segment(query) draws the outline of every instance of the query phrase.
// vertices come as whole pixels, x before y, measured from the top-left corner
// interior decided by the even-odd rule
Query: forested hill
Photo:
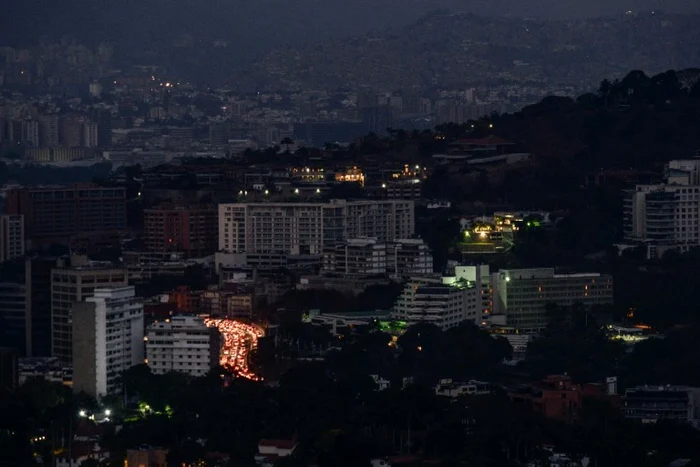
[[[700,150],[700,69],[688,69],[679,71],[669,71],[650,77],[640,71],[632,71],[620,80],[602,82],[597,92],[582,95],[575,99],[564,97],[549,97],[516,113],[490,117],[500,136],[523,143],[539,160],[567,164],[582,170],[615,169],[657,169],[671,158],[694,157],[695,151]]]

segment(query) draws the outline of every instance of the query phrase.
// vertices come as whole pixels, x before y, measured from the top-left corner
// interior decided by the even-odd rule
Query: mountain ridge
[[[239,86],[278,89],[348,88],[367,87],[387,90],[410,88],[446,87],[469,83],[502,81],[562,84],[587,87],[596,84],[600,76],[620,76],[631,69],[640,69],[651,73],[697,66],[700,62],[700,36],[693,24],[700,24],[700,15],[686,15],[651,13],[579,20],[548,21],[508,18],[488,18],[468,13],[449,13],[428,15],[399,29],[388,30],[381,34],[365,34],[343,39],[333,39],[312,46],[276,48],[235,79]]]

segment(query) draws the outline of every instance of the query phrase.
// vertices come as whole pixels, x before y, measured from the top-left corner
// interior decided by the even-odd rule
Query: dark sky
[[[433,10],[444,8],[454,11],[469,11],[480,15],[552,18],[572,18],[620,14],[629,9],[638,10],[662,9],[667,12],[696,12],[700,10],[700,0],[0,0],[0,45],[17,45],[35,41],[42,36],[57,37],[68,34],[86,42],[109,41],[120,47],[157,49],[164,44],[172,44],[173,38],[188,32],[205,41],[215,38],[229,40],[242,50],[259,51],[282,45],[318,42],[329,36],[344,36],[405,25]]]

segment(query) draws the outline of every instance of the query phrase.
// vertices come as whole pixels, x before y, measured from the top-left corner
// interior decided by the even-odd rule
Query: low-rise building
[[[195,316],[175,316],[164,321],[155,322],[148,327],[145,338],[146,360],[153,373],[161,374],[173,371],[187,374],[196,377],[206,375],[218,362],[219,355],[218,340],[214,337],[215,329],[207,327],[203,319]]]
[[[297,441],[293,439],[289,440],[285,439],[262,439],[258,444],[258,454],[256,457],[256,462],[263,467],[272,466],[282,458],[292,455],[296,449],[298,445]]]
[[[564,375],[553,375],[547,377],[539,383],[519,386],[508,392],[508,396],[512,402],[524,405],[531,410],[551,419],[572,423],[578,419],[582,398],[581,386],[573,383],[571,377]]]
[[[492,393],[492,385],[488,383],[475,380],[470,380],[465,382],[455,381],[451,379],[441,379],[435,389],[435,395],[453,398],[470,395],[487,395]]]
[[[167,467],[167,455],[168,451],[165,449],[157,447],[144,447],[137,449],[131,449],[127,450],[127,457],[125,467]]]
[[[53,357],[28,357],[24,358],[20,358],[18,362],[19,370],[19,385],[24,384],[28,379],[39,378],[52,382],[60,383],[68,386],[72,385],[72,368],[63,366],[59,362],[57,358]]]
[[[430,322],[444,330],[455,327],[464,322],[471,322],[478,325],[481,321],[481,308],[480,291],[475,288],[474,283],[467,281],[465,276],[445,276],[447,277],[434,276],[412,277],[406,284],[395,305],[392,317],[397,320],[412,324],[420,322]]]
[[[626,418],[648,423],[654,423],[660,420],[670,420],[697,425],[700,419],[700,388],[684,386],[653,386],[645,385],[626,389],[621,409]]]
[[[505,315],[507,325],[528,333],[538,333],[546,327],[548,321],[546,308],[549,303],[563,306],[569,306],[579,303],[586,307],[609,304],[613,302],[613,278],[609,275],[597,273],[567,274],[555,274],[554,268],[539,268],[537,269],[525,269],[503,270],[492,274],[493,300],[493,315]]]

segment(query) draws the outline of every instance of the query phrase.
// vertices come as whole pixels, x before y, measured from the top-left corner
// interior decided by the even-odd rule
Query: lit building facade
[[[74,304],[72,325],[73,335],[73,390],[77,393],[83,391],[94,398],[100,398],[108,394],[120,393],[122,388],[119,383],[122,373],[133,366],[144,363],[144,317],[142,300],[136,297],[134,287],[126,287],[98,288],[94,290],[94,295],[83,302]]]
[[[613,298],[613,276],[596,273],[568,274],[555,274],[554,268],[540,268],[538,269],[526,269],[504,270],[492,274],[493,302],[493,315],[498,316],[505,315],[507,325],[528,333],[538,333],[547,326],[546,308],[549,303],[564,306],[569,306],[579,303],[585,306],[612,304]]]
[[[355,166],[349,168],[342,172],[335,173],[335,180],[338,182],[351,182],[358,183],[363,187],[365,183],[365,177],[361,169]]]

